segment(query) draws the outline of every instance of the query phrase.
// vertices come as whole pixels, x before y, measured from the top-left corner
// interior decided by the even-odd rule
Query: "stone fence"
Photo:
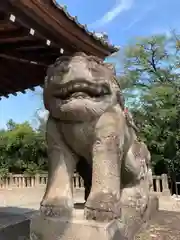
[[[0,177],[0,189],[22,188],[28,188],[44,186],[47,182],[48,176],[47,174],[36,174],[35,176],[31,176],[22,174],[10,174],[6,177]],[[161,176],[153,176],[153,187],[152,191],[157,194],[164,195],[170,195],[170,193],[168,185],[168,179],[166,174],[162,174]],[[82,179],[76,172],[73,177],[73,185],[75,189],[77,189],[84,188],[84,184]]]

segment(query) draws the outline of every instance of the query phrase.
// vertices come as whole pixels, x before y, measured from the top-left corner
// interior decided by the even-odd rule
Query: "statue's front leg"
[[[124,136],[123,131],[121,135],[121,129],[120,122],[115,113],[105,113],[101,118],[97,124],[95,136],[95,140],[93,148],[93,156],[92,163],[93,167],[92,174],[92,185],[90,194],[85,205],[85,215],[86,219],[92,219],[102,221],[114,219],[119,218],[121,213],[120,202],[120,194],[121,178],[120,174],[122,154],[122,147],[124,143]]]
[[[76,163],[76,157],[71,151],[65,143],[58,129],[56,120],[49,118],[47,125],[47,134],[48,156],[49,169],[48,174],[48,180],[46,190],[44,196],[42,200],[40,211],[46,215],[51,216],[70,215],[73,207],[72,179],[73,174]]]

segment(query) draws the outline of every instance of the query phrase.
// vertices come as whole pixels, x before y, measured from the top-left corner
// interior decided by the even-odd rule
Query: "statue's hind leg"
[[[123,187],[121,197],[121,202],[122,208],[125,212],[125,210],[131,214],[132,214],[132,210],[134,209],[136,215],[138,213],[143,214],[146,209],[148,203],[149,193],[149,189],[147,180],[143,176],[141,161],[141,159],[136,157],[133,153],[131,148],[130,148],[125,159],[124,160],[122,167],[122,181]]]
[[[76,162],[76,156],[72,153],[68,147],[64,142],[59,132],[55,119],[49,118],[47,125],[47,133],[48,155],[49,170],[48,173],[48,181],[45,193],[41,203],[41,206],[40,210],[46,215],[53,216],[57,216],[71,214],[73,206],[72,180],[73,175]]]

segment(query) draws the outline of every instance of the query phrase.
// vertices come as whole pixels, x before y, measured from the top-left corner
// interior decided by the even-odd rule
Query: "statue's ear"
[[[51,66],[48,66],[46,73],[46,74],[48,77],[53,75],[54,65],[49,65]]]
[[[120,90],[116,92],[117,101],[122,109],[123,111],[125,107],[125,99],[121,91]]]

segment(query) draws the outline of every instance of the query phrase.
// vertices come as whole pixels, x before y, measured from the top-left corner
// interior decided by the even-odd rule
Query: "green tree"
[[[179,68],[180,64],[180,39],[178,35],[173,32],[171,38],[167,38],[166,36],[154,36],[147,38],[138,39],[135,43],[127,47],[124,51],[124,56],[123,73],[119,78],[120,84],[122,85],[126,92],[133,93],[128,100],[128,106],[132,111],[136,121],[140,128],[140,137],[147,143],[152,155],[152,160],[156,174],[159,174],[167,170],[174,178],[180,173],[180,102],[180,82],[179,78],[180,74]]]
[[[25,172],[28,173],[33,174],[40,171],[47,170],[47,164],[46,147],[44,135],[37,131],[33,130],[29,123],[27,122],[21,124],[17,124],[10,120],[7,124],[7,130],[1,131],[0,134],[0,150],[1,154],[0,161],[0,166],[1,172],[6,172],[21,173]]]

